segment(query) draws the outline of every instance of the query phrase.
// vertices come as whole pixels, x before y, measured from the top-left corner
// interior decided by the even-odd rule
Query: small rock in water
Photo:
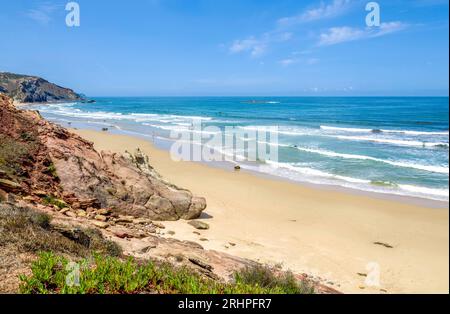
[[[238,165],[236,165],[234,168],[235,171],[238,171],[242,168]]]
[[[108,128],[104,127],[106,128],[102,128],[102,131],[106,132],[107,130],[108,132]]]
[[[200,221],[196,220],[193,220],[188,222],[188,224],[189,224],[195,228],[200,230],[204,230],[209,229],[209,225],[207,223]]]

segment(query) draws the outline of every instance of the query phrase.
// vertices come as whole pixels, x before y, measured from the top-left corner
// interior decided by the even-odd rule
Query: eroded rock
[[[188,224],[189,224],[195,228],[200,230],[204,230],[209,229],[209,225],[207,223],[197,220],[193,220],[188,222]]]

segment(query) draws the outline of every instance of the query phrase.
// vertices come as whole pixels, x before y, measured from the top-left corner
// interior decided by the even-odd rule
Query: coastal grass
[[[39,255],[39,259],[32,264],[32,274],[28,276],[20,276],[21,283],[20,288],[20,293],[32,294],[138,294],[152,293],[177,294],[277,294],[314,293],[313,288],[306,284],[297,282],[291,274],[282,277],[278,277],[267,269],[263,270],[263,266],[256,268],[248,268],[241,272],[236,272],[233,283],[227,283],[203,277],[186,267],[176,267],[167,263],[159,264],[152,262],[139,262],[132,258],[125,260],[114,257],[96,255],[90,259],[83,259],[74,267],[67,258],[48,252],[44,252]],[[76,268],[76,273],[72,272]]]
[[[43,198],[42,199],[43,204],[46,205],[54,205],[58,207],[60,209],[66,208],[67,206],[67,204],[65,202],[50,195],[48,195]]]
[[[75,258],[79,258],[89,256],[95,253],[100,253],[105,255],[120,256],[121,252],[120,248],[114,242],[104,239],[98,231],[89,229],[69,229],[52,225],[50,216],[27,207],[1,203],[0,206],[0,251],[37,254],[42,251],[50,251],[61,254],[65,254]],[[89,239],[87,244],[80,241],[79,234]],[[72,237],[71,233],[77,233]]]
[[[22,176],[21,165],[23,161],[29,159],[31,149],[32,149],[30,144],[21,142],[11,138],[3,134],[0,134],[0,169],[11,177]]]

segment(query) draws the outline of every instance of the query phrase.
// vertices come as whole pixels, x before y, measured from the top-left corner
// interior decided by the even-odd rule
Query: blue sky
[[[137,0],[130,1],[80,0],[81,27],[68,28],[65,23],[67,1],[16,0],[2,2],[0,12],[0,70],[41,76],[51,81],[91,96],[266,95],[448,95],[449,73],[449,35],[448,0],[398,0],[378,1],[381,11],[381,27],[368,28],[365,23],[367,1],[351,0],[298,1],[294,0]]]

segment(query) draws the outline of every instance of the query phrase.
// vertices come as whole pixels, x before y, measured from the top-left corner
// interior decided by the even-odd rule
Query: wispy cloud
[[[284,67],[287,67],[294,64],[300,62],[298,61],[300,60],[291,58],[288,58],[280,60],[277,62]]]
[[[309,65],[313,65],[319,63],[320,59],[316,58],[310,58],[306,60],[306,63]]]
[[[368,28],[355,28],[346,26],[340,27],[334,27],[330,28],[325,32],[320,34],[318,44],[318,46],[328,46],[346,42],[364,39],[379,37],[392,33],[400,31],[405,29],[408,25],[404,23],[397,21],[391,22],[381,23],[380,27]]]
[[[47,24],[51,21],[52,17],[52,15],[56,10],[58,7],[58,5],[47,3],[42,3],[42,4],[37,7],[38,8],[31,9],[26,12],[26,16],[41,24]]]
[[[280,32],[282,33],[274,32],[270,32],[263,34],[260,38],[250,37],[245,39],[239,40],[234,41],[229,48],[229,53],[234,53],[249,52],[252,57],[257,57],[263,55],[266,51],[271,43],[280,42],[284,42],[290,40],[292,36],[292,33],[286,32]]]
[[[335,17],[340,15],[346,12],[350,7],[353,1],[349,0],[334,0],[329,3],[322,2],[319,6],[310,8],[296,15],[282,18],[277,21],[279,26],[290,26],[303,23],[310,22],[317,20]]]
[[[250,36],[246,38],[233,41],[229,47],[229,53],[242,53],[247,52],[253,57],[258,57],[264,54],[269,49],[271,44],[279,43],[290,40],[292,36],[292,33],[287,31],[290,27],[300,23],[305,23],[321,19],[334,17],[346,12],[355,0],[333,0],[329,2],[323,2],[318,6],[308,8],[296,15],[282,18],[277,21],[276,25],[272,30],[265,33],[261,36]]]
[[[287,57],[289,58],[282,59],[278,61],[279,64],[284,67],[288,67],[292,65],[300,63],[300,64],[307,65],[314,65],[318,63],[319,63],[320,59],[312,57],[313,58],[302,59],[304,58]]]

